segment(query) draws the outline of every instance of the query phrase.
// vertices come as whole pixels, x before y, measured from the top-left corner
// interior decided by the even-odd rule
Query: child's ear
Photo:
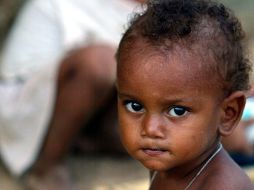
[[[237,125],[241,118],[242,114],[245,104],[246,98],[244,92],[240,91],[238,91],[233,93],[223,101],[222,106],[221,122],[219,128],[219,133],[223,136],[227,136],[231,134]]]

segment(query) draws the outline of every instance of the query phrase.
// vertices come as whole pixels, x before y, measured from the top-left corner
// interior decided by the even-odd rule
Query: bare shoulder
[[[203,178],[202,183],[200,187],[202,187],[202,190],[254,190],[254,186],[249,178],[244,171],[244,170],[239,167],[228,155],[225,151],[222,151],[214,161],[210,168],[209,168],[207,173]]]

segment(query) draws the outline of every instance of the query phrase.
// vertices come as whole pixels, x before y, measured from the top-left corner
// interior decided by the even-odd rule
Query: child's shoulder
[[[228,155],[224,150],[218,157],[208,170],[207,174],[204,178],[202,185],[202,189],[209,190],[240,190],[254,190],[254,186],[249,178],[244,171],[244,170],[239,167]]]

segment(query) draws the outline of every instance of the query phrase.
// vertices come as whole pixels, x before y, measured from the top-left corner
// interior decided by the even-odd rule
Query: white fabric
[[[58,64],[63,55],[71,49],[79,46],[94,43],[108,43],[117,45],[131,12],[137,7],[136,3],[126,0],[34,0],[27,3],[14,26],[2,54],[0,72],[2,80],[0,82],[0,152],[2,159],[13,174],[18,175],[22,174],[35,160],[46,132],[49,120],[53,109],[55,94],[55,84]]]

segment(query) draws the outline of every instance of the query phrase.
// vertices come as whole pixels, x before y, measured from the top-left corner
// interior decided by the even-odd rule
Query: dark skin
[[[225,150],[222,150],[216,157],[209,165],[193,184],[190,189],[193,190],[219,190],[223,189],[232,190],[250,190],[254,189],[250,181],[246,175],[239,166],[234,163]],[[189,182],[190,182],[191,178],[188,178],[176,181],[168,180],[163,176],[163,177],[158,176],[149,190],[166,190],[165,186],[166,187],[171,190],[175,190],[184,189]],[[195,176],[195,174],[192,175]]]
[[[210,88],[206,88],[209,83],[214,83],[212,77],[208,77],[209,73],[202,75],[202,67],[196,67],[203,60],[199,54],[195,54],[185,47],[180,45],[171,50],[166,54],[161,53],[141,40],[137,40],[132,45],[131,51],[125,52],[120,56],[119,65],[117,73],[118,103],[120,130],[122,141],[129,154],[140,162],[150,170],[156,171],[156,175],[151,185],[150,190],[163,190],[167,189],[174,190],[185,189],[189,183],[195,176],[204,164],[217,149],[220,137],[230,135],[239,121],[245,102],[245,97],[243,92],[237,91],[225,98],[221,89],[212,84]],[[228,156],[223,149],[207,166],[198,178],[194,182],[190,189],[205,189],[250,190],[254,188],[246,175]],[[211,58],[207,58],[206,63],[215,64]]]

